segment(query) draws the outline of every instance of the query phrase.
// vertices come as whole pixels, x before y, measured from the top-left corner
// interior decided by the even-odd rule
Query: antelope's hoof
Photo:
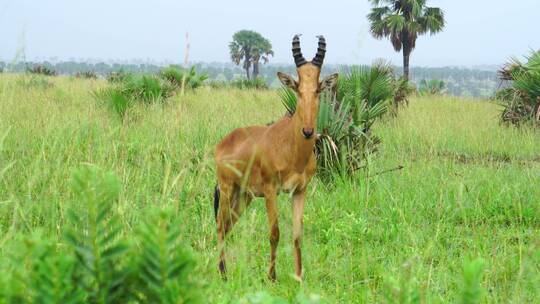
[[[276,274],[275,269],[270,269],[268,275],[269,280],[272,282],[276,282]]]
[[[227,279],[226,274],[227,271],[226,270],[225,262],[224,261],[220,261],[219,264],[219,270],[223,280],[226,280]]]

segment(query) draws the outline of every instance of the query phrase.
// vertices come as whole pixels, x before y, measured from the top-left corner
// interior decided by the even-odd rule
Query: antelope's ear
[[[334,73],[336,74],[332,74],[326,77],[320,82],[319,87],[319,91],[321,91],[329,89],[334,91],[337,84],[338,78],[338,73]]]
[[[297,91],[298,83],[289,75],[285,74],[281,72],[277,72],[278,79],[280,80],[280,81],[285,87],[293,89],[295,91]]]

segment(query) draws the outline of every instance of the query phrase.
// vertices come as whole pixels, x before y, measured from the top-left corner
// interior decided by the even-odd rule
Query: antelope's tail
[[[220,193],[219,186],[217,185],[215,186],[214,195],[214,208],[215,218],[217,222],[217,220],[218,213],[219,207]]]

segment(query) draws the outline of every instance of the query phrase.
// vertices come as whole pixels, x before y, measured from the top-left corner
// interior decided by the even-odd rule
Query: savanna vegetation
[[[0,74],[0,273],[0,303],[137,303],[492,303],[535,303],[540,297],[540,187],[540,145],[538,130],[526,123],[515,129],[499,123],[501,108],[497,102],[464,100],[438,95],[410,96],[408,106],[399,108],[398,115],[381,114],[368,121],[364,117],[379,107],[390,109],[398,96],[396,78],[381,69],[366,68],[344,73],[337,96],[324,100],[319,118],[330,123],[324,131],[334,143],[346,143],[352,132],[361,132],[379,140],[376,148],[362,154],[362,168],[326,180],[322,173],[312,182],[304,216],[304,282],[298,282],[293,275],[290,199],[282,195],[279,200],[282,242],[278,250],[278,282],[270,283],[265,277],[268,255],[266,215],[262,201],[255,201],[236,227],[228,242],[228,281],[222,281],[217,269],[216,229],[211,198],[216,180],[212,156],[214,145],[233,128],[253,124],[265,124],[282,116],[285,111],[279,91],[197,86],[181,95],[167,74],[111,75],[111,81],[91,78],[48,77],[41,74]],[[118,112],[97,96],[107,89],[135,100],[119,119]],[[338,134],[333,124],[341,121],[347,124]],[[514,81],[514,88],[533,94]]]
[[[494,95],[500,84],[497,73],[498,65],[491,66],[481,66],[469,68],[457,67],[424,67],[410,66],[410,82],[419,86],[421,81],[434,79],[444,81],[448,94],[455,96],[488,98]],[[158,73],[169,65],[165,63],[138,61],[127,63],[115,63],[99,62],[95,63],[82,61],[66,61],[57,63],[45,62],[20,62],[7,64],[0,61],[0,70],[4,69],[8,72],[14,72],[21,73],[26,71],[27,66],[40,65],[49,66],[59,74],[75,76],[78,74],[87,72],[94,73],[99,77],[108,78],[108,76],[118,74],[122,72],[153,74]],[[231,62],[232,63],[195,63],[191,66],[201,74],[208,75],[208,82],[221,87],[231,85],[235,86],[241,83],[245,84],[247,79],[245,70]],[[273,88],[279,88],[280,84],[276,77],[277,70],[289,73],[294,73],[294,65],[283,65],[269,63],[260,68],[258,77],[251,82],[260,83]],[[326,73],[347,72],[355,66],[349,65],[339,65],[325,64]],[[403,71],[400,67],[392,66],[395,75],[402,75]]]
[[[277,261],[278,281],[273,283],[264,276],[268,258],[267,221],[262,201],[255,201],[227,238],[228,279],[219,275],[216,223],[212,201],[216,178],[213,156],[216,143],[233,129],[254,124],[270,124],[284,115],[294,115],[298,97],[289,89],[275,90],[275,70],[294,71],[293,67],[264,66],[273,54],[271,42],[255,31],[238,30],[228,48],[233,65],[178,65],[22,62],[1,65],[0,92],[0,273],[0,303],[494,303],[536,303],[540,297],[540,204],[540,141],[537,134],[540,118],[540,53],[534,52],[523,62],[514,59],[497,73],[450,68],[409,70],[410,56],[420,35],[439,33],[445,26],[444,12],[422,0],[371,0],[370,30],[375,39],[389,38],[395,51],[403,51],[403,72],[379,60],[371,66],[327,66],[323,73],[341,71],[337,87],[321,92],[316,135],[317,175],[310,185],[304,217],[303,278],[294,275],[292,234],[290,196],[279,197],[281,240]],[[313,63],[320,67],[325,50],[322,37]],[[452,95],[492,97],[488,99],[459,99]],[[305,59],[296,53],[296,63]],[[495,82],[501,89],[495,93]]]
[[[507,83],[508,87],[498,91],[495,97],[500,100],[504,109],[501,115],[501,120],[505,123],[516,125],[527,123],[540,127],[540,51],[536,51],[527,56],[527,62],[523,63],[517,59],[515,59],[505,65],[499,72],[500,77],[502,82]]]

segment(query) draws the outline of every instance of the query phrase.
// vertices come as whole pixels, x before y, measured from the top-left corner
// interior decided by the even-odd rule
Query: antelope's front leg
[[[306,189],[300,191],[293,194],[292,202],[293,214],[293,238],[295,250],[295,264],[296,276],[301,279],[302,275],[302,267],[301,246],[301,242],[303,226],[303,213],[306,193]]]
[[[279,241],[278,213],[276,200],[277,196],[276,190],[273,188],[265,192],[266,206],[269,225],[270,235],[269,239],[270,239],[271,252],[270,253],[270,263],[268,275],[270,280],[275,281],[276,277],[275,266],[276,252]]]

